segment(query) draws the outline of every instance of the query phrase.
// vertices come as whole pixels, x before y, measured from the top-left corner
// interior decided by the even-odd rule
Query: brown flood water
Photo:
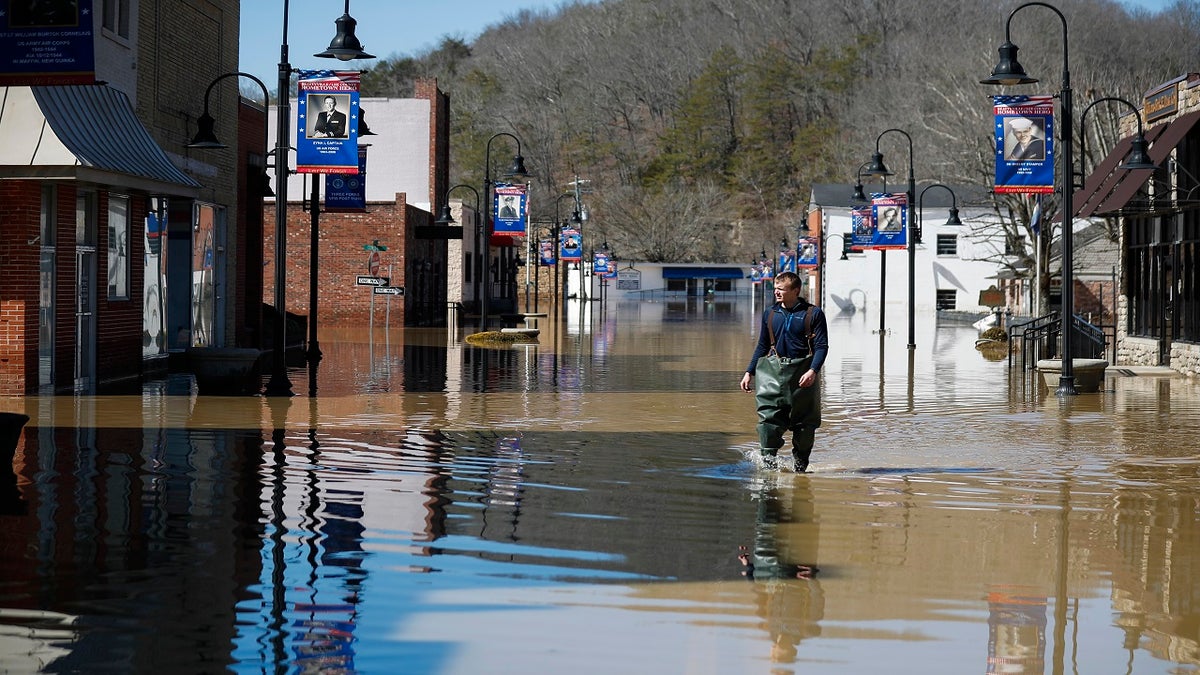
[[[981,356],[970,325],[920,323],[911,355],[900,315],[881,339],[876,316],[831,316],[831,354],[823,374],[824,419],[810,474],[766,471],[755,464],[754,399],[736,388],[756,337],[749,306],[665,302],[592,306],[590,315],[540,321],[538,344],[489,350],[463,345],[464,329],[323,330],[316,397],[308,397],[308,371],[293,370],[294,399],[197,397],[185,375],[148,384],[141,396],[40,397],[0,400],[0,409],[31,415],[14,463],[18,491],[0,517],[0,662],[12,672],[254,672],[421,673],[648,672],[659,673],[1200,673],[1200,386],[1186,378],[1112,368],[1101,392],[1061,399],[1041,388],[1036,375]]]

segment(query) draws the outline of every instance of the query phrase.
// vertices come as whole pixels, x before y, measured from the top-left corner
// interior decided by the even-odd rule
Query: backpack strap
[[[813,314],[816,307],[810,304],[806,309],[804,320],[803,328],[809,355],[814,354],[814,349],[813,342],[815,338],[815,334],[812,329],[813,319]]]

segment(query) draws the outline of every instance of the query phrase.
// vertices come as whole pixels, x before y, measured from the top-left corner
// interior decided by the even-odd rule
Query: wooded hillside
[[[451,183],[482,185],[486,143],[497,131],[517,135],[532,180],[533,219],[554,220],[556,199],[575,176],[592,180],[587,246],[607,241],[622,260],[744,262],[783,236],[794,237],[813,183],[854,182],[856,170],[871,157],[879,133],[894,127],[909,133],[917,181],[991,186],[994,174],[991,95],[1004,93],[1057,94],[1063,82],[1063,24],[1050,8],[1025,7],[1011,21],[1011,35],[1027,73],[1042,80],[1034,85],[1004,89],[980,84],[996,64],[1009,13],[1022,3],[985,0],[609,0],[592,4],[566,3],[552,13],[525,12],[485,32],[473,45],[449,38],[431,52],[381,61],[362,80],[364,96],[405,96],[415,76],[433,76],[450,97],[452,113]],[[1054,0],[1066,19],[1069,67],[1077,117],[1092,99],[1117,95],[1138,105],[1146,89],[1200,67],[1200,0],[1180,1],[1158,15],[1128,9],[1113,0]],[[1113,144],[1123,105],[1102,105],[1087,116],[1087,156],[1080,160],[1087,171]],[[879,144],[899,186],[907,180],[908,146],[902,134],[886,134]],[[1026,203],[1012,198],[995,203],[998,231],[1019,234],[1029,217]],[[492,143],[493,177],[516,150],[503,136]],[[571,200],[562,200],[559,219],[569,216]]]

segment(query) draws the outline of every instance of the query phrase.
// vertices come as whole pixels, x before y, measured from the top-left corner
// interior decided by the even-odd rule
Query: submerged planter
[[[188,369],[194,375],[199,393],[203,395],[257,395],[261,388],[262,373],[259,363],[264,352],[254,348],[242,348],[195,347],[187,349]]]
[[[1096,359],[1074,358],[1072,362],[1075,389],[1080,393],[1094,393],[1098,391],[1103,383],[1108,362],[1103,359]],[[1062,359],[1044,359],[1036,361],[1036,368],[1043,377],[1048,388],[1057,388],[1062,374]]]

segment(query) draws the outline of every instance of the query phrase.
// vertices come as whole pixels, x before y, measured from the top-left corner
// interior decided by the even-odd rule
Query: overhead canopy
[[[1116,168],[1128,157],[1132,136],[1120,140],[1109,154],[1104,158],[1085,182],[1084,187],[1074,194],[1076,217],[1083,218],[1108,215],[1124,209],[1152,175],[1153,171],[1149,169],[1127,171]],[[1144,130],[1146,140],[1150,143],[1149,154],[1153,162],[1160,165],[1184,138],[1200,118],[1200,110],[1181,116],[1170,122]]]
[[[0,178],[45,178],[87,181],[170,195],[197,196],[200,184],[176,167],[142,125],[124,93],[104,85],[79,85],[75,86],[9,87],[0,89]]]
[[[662,267],[662,275],[664,279],[740,279],[746,277],[746,272],[743,268],[729,267]]]

